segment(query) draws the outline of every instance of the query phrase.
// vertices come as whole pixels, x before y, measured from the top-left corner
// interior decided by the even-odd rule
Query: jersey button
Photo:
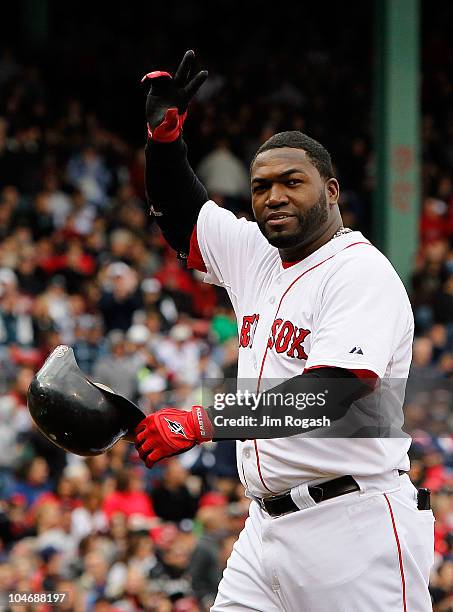
[[[269,303],[272,304],[274,304],[276,300],[275,296],[271,296],[270,300],[269,298]]]
[[[244,451],[244,457],[247,459],[249,459],[251,454],[250,450],[248,449]]]

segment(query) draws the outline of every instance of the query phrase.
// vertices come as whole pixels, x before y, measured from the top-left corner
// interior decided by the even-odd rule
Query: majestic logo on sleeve
[[[252,315],[247,315],[243,317],[242,325],[240,335],[239,343],[240,347],[245,348],[252,348],[253,340],[259,319],[259,314],[254,314]]]
[[[363,352],[361,347],[356,346],[350,351],[348,352],[351,354],[358,354],[363,355]]]
[[[187,438],[183,426],[178,422],[172,421],[168,418],[164,417],[168,425],[168,427],[173,434],[177,434],[182,435],[182,436]]]
[[[273,323],[270,336],[268,340],[268,349],[274,349],[278,354],[286,353],[288,357],[304,360],[308,357],[303,346],[304,339],[311,333],[310,331],[296,326],[290,321],[285,321],[279,317]]]

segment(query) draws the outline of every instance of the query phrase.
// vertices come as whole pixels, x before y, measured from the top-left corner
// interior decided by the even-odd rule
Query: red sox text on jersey
[[[306,360],[307,356],[303,344],[306,337],[310,334],[310,330],[299,328],[290,321],[277,318],[272,325],[271,332],[267,345],[269,349],[273,349],[280,354],[285,353],[288,357]],[[252,348],[254,336],[260,314],[244,315],[242,322],[239,345],[242,348]]]

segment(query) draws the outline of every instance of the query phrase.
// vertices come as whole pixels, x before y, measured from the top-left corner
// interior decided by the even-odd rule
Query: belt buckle
[[[270,501],[280,496],[271,496],[269,497],[263,498],[259,498],[259,502],[262,509],[263,510],[266,512],[268,512],[268,510],[266,506],[266,502],[269,500]]]
[[[259,498],[259,503],[261,508],[271,516],[274,516],[269,511],[266,506],[266,502],[271,502],[275,500],[281,499],[287,495],[287,492],[282,494],[271,496],[264,498]]]

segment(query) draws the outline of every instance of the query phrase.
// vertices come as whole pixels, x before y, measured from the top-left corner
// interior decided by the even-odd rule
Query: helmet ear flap
[[[40,431],[51,441],[65,450],[83,456],[100,454],[112,447],[122,436],[131,438],[135,426],[145,417],[141,410],[127,399],[117,394],[101,383],[95,383],[89,380],[78,367],[72,348],[61,344],[52,352],[29,386],[27,400],[30,415]]]

